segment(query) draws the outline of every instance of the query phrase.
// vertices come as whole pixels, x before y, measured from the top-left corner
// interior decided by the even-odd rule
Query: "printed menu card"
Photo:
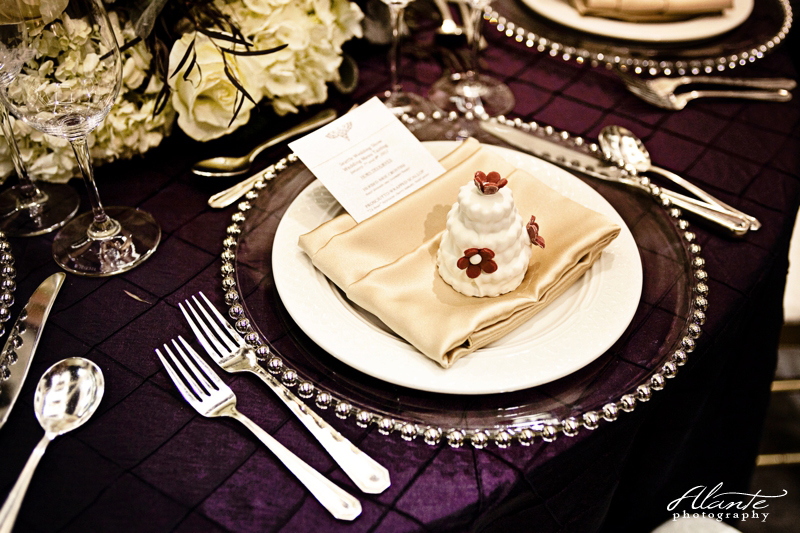
[[[293,151],[358,223],[383,210],[431,181],[443,173],[444,169],[438,162],[390,110],[378,98],[373,98],[340,118],[304,137],[289,144]]]

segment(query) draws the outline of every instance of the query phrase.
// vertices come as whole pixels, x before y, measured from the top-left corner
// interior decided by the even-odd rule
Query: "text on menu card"
[[[401,122],[376,97],[336,120],[303,138],[288,144],[293,151],[358,223],[381,211],[441,175],[445,170],[439,163]]]

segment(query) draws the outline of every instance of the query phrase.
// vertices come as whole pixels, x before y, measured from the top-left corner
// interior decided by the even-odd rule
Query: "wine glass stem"
[[[472,29],[472,36],[470,45],[470,65],[468,70],[465,74],[467,79],[471,80],[477,77],[479,69],[479,56],[481,37],[481,32],[483,17],[483,8],[478,4],[474,3],[470,5],[470,13]]]
[[[404,7],[393,2],[388,4],[390,16],[390,23],[392,30],[392,38],[389,59],[391,86],[392,95],[402,92],[402,86],[400,82],[399,67],[401,60],[400,35],[401,36]]]
[[[19,190],[21,195],[25,200],[34,201],[38,199],[42,194],[34,184],[29,177],[25,166],[20,154],[18,146],[16,142],[8,112],[5,106],[0,103],[0,127],[8,144],[12,161],[19,179]]]
[[[109,217],[108,217],[103,208],[94,178],[92,163],[86,137],[81,137],[70,141],[84,179],[93,214],[93,221],[87,230],[88,236],[94,239],[106,238],[116,235],[120,228],[118,223]]]

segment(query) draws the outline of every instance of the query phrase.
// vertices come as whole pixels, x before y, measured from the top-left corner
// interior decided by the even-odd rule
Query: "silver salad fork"
[[[390,478],[388,470],[355,446],[306,405],[293,393],[258,364],[254,351],[202,293],[199,292],[201,303],[196,296],[192,296],[193,304],[187,299],[179,306],[197,339],[214,362],[227,372],[248,372],[256,374],[297,417],[361,491],[372,494],[381,493],[390,486]]]
[[[236,409],[236,397],[232,390],[216,375],[183,338],[179,336],[180,344],[173,338],[172,345],[181,357],[180,362],[167,343],[163,347],[171,362],[157,348],[155,351],[175,385],[186,400],[197,412],[206,417],[218,417],[223,416],[236,419],[248,428],[296,477],[327,510],[337,519],[351,521],[360,515],[362,509],[359,501],[354,497],[329,480],[286,448],[260,427]]]
[[[649,79],[643,79],[620,70],[616,68],[615,73],[622,79],[629,91],[646,102],[664,109],[675,110],[683,110],[691,100],[704,97],[733,98],[785,102],[791,100],[792,96],[791,91],[796,85],[796,81],[788,79],[734,78],[699,76],[685,76],[677,78],[664,77]],[[696,90],[680,93],[675,92],[677,88],[689,84],[725,85],[735,87],[735,90]]]

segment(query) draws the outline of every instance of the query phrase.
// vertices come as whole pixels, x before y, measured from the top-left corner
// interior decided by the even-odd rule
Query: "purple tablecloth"
[[[595,139],[602,126],[614,123],[629,127],[644,139],[655,161],[687,177],[724,200],[760,218],[764,228],[739,241],[696,228],[708,267],[711,305],[696,352],[666,389],[618,420],[575,438],[505,449],[438,446],[381,435],[374,426],[365,429],[322,413],[336,428],[389,468],[393,486],[380,496],[361,495],[280,403],[257,380],[245,375],[231,380],[241,409],[309,463],[361,497],[364,514],[351,524],[336,523],[246,430],[234,422],[200,418],[179,396],[152,350],[178,333],[190,337],[176,304],[201,289],[220,303],[220,251],[232,210],[212,210],[205,204],[208,196],[233,182],[193,177],[188,166],[201,155],[236,153],[298,120],[261,113],[249,127],[223,140],[200,146],[177,133],[144,159],[98,168],[98,182],[105,205],[135,205],[152,213],[164,229],[162,246],[148,262],[130,273],[107,279],[86,279],[69,275],[55,305],[20,400],[0,434],[0,495],[5,496],[42,433],[32,412],[35,381],[50,364],[68,356],[86,356],[102,367],[108,387],[98,413],[86,426],[55,441],[40,464],[21,510],[16,531],[571,531],[646,531],[671,517],[666,505],[695,486],[723,484],[728,491],[748,489],[775,362],[790,233],[800,199],[797,156],[800,145],[800,99],[785,104],[698,100],[681,112],[666,112],[647,105],[628,93],[611,72],[537,54],[487,31],[490,47],[483,53],[489,70],[506,81],[518,98],[513,114]],[[51,258],[52,236],[12,241],[18,274],[14,317],[39,282],[58,269]],[[362,43],[350,47],[360,66],[361,80],[355,94],[332,99],[340,112],[387,87],[385,51]],[[736,70],[735,75],[797,77],[787,47],[756,63]],[[442,74],[433,54],[404,64],[407,88],[421,93]],[[259,160],[265,163],[287,153],[281,146]]]

